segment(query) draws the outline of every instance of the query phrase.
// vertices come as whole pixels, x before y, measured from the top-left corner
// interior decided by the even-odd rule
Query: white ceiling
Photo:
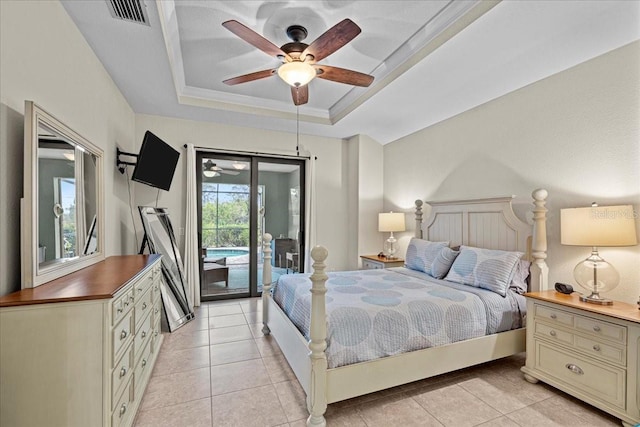
[[[309,103],[299,108],[301,133],[343,138],[363,133],[385,144],[631,42],[640,39],[640,1],[513,1],[491,2],[434,0],[426,1],[245,1],[145,0],[150,26],[118,20],[111,16],[105,0],[62,0],[65,8],[136,113],[166,116],[289,132],[296,132],[296,108],[292,103],[289,87],[276,76],[234,86],[223,85],[223,79],[278,66],[279,61],[256,49],[220,25],[231,18],[239,21],[279,46],[288,42],[284,29],[293,24],[305,25],[309,33],[305,42],[309,43],[344,18],[349,18],[362,28],[362,34],[320,63],[372,74],[377,78],[369,88],[357,88],[316,78],[309,85]]]

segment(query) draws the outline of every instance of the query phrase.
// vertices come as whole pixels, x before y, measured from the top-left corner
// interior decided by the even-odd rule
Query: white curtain
[[[313,155],[307,162],[305,185],[306,186],[305,191],[306,198],[305,203],[305,228],[306,232],[305,237],[305,250],[306,254],[305,259],[305,267],[304,271],[310,273],[312,272],[311,266],[313,262],[310,255],[311,251],[317,240],[316,219],[316,198],[315,194],[316,182],[316,158]]]
[[[196,306],[200,306],[200,276],[199,272],[200,254],[200,249],[198,245],[197,201],[196,164],[196,152],[193,144],[187,144],[187,161],[186,167],[187,179],[185,241],[185,258],[184,263],[187,286],[188,299]]]

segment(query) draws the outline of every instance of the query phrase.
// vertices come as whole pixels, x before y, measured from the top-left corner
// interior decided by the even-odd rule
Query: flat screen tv
[[[171,184],[180,153],[151,132],[146,131],[137,160],[137,162],[131,179],[167,191],[170,189]]]

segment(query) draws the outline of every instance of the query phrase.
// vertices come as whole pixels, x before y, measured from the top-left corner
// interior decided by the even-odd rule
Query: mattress
[[[523,327],[526,303],[523,296],[510,291],[505,298],[491,291],[430,278],[427,274],[401,267],[391,269],[347,271],[328,273],[326,300],[327,318],[327,347],[326,352],[329,369],[402,353],[446,344]],[[272,290],[273,298],[303,335],[309,340],[311,296],[309,274],[282,275]]]

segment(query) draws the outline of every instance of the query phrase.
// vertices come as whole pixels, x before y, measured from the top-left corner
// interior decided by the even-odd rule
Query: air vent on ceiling
[[[115,18],[145,25],[149,25],[148,14],[147,16],[146,7],[143,0],[106,0],[111,14]]]

